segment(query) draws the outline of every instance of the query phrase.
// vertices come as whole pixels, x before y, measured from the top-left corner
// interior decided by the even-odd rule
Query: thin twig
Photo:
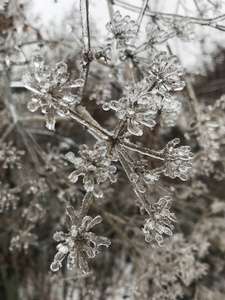
[[[75,119],[77,121],[82,125],[87,126],[91,133],[92,132],[96,134],[93,136],[99,135],[103,138],[109,138],[111,137],[110,133],[101,127],[100,124],[96,123],[98,122],[92,118],[90,114],[86,111],[84,107],[79,107],[83,109],[83,114],[81,114],[69,108],[68,109],[70,113],[71,118]],[[85,116],[84,114],[85,111]]]
[[[112,219],[111,216],[104,212],[103,211],[103,216],[105,219],[115,230],[123,239],[128,244],[139,254],[147,259],[148,262],[149,260],[149,256],[141,249],[134,244],[123,231]]]
[[[15,124],[10,124],[0,139],[0,143],[3,143],[4,141],[13,130],[15,128]]]
[[[143,19],[148,3],[149,0],[144,0],[143,3],[140,13],[137,20],[137,24],[138,28],[136,34],[134,42],[135,42],[136,39],[139,31],[140,29],[141,23]]]
[[[80,220],[81,222],[83,218],[85,216],[86,216],[90,206],[92,202],[94,197],[92,192],[87,192],[84,197],[82,203],[80,210],[80,216],[79,214]]]
[[[83,77],[85,82],[82,90],[82,99],[84,96],[89,72],[90,62],[90,61],[88,57],[88,54],[91,49],[90,40],[89,20],[89,1],[87,0],[80,0],[80,9],[81,15],[82,29],[83,43],[84,47],[83,54]]]
[[[214,18],[203,19],[203,18],[192,17],[175,14],[166,13],[158,12],[153,12],[146,8],[145,15],[146,16],[154,17],[161,16],[166,19],[172,19],[176,18],[183,19],[187,19],[187,18],[192,22],[190,23],[207,26],[218,29],[224,31],[225,31],[225,26],[221,25],[215,24],[216,22],[223,21],[225,18],[225,14],[223,14]],[[125,3],[119,0],[114,0],[115,4],[124,8],[131,10],[135,12],[139,12],[141,9],[140,7],[133,5]]]
[[[161,160],[164,160],[164,156],[163,153],[158,152],[154,150],[151,150],[151,149],[139,146],[138,146],[135,144],[128,142],[124,141],[119,144],[121,145],[128,149],[145,155],[154,158]]]

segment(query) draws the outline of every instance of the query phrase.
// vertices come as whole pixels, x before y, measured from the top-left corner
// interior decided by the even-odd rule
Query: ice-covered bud
[[[130,16],[126,16],[123,18],[119,11],[116,11],[113,17],[113,21],[106,24],[106,28],[110,33],[111,34],[109,38],[108,37],[108,42],[110,42],[114,39],[116,40],[117,44],[116,44],[118,49],[128,48],[132,48],[131,42],[132,40],[135,36],[137,32],[138,27],[136,23],[130,19]]]
[[[9,168],[8,167],[21,169],[22,168],[21,157],[22,156],[26,153],[25,152],[24,150],[17,150],[17,149],[13,144],[11,140],[9,143],[1,143],[0,148],[0,163],[2,163],[2,167],[5,169]]]
[[[150,218],[148,218],[145,222],[143,230],[145,237],[146,242],[150,242],[154,238],[160,246],[162,246],[164,241],[163,236],[163,234],[170,235],[172,235],[172,231],[174,227],[171,222],[175,222],[176,218],[174,214],[169,211],[171,204],[172,199],[170,196],[166,196],[162,198],[160,198],[158,202],[152,205],[150,210],[151,212]]]
[[[194,155],[191,151],[190,146],[183,146],[175,148],[174,147],[181,142],[178,138],[175,138],[167,144],[167,145],[163,150],[165,161],[164,168],[165,166],[164,173],[167,177],[168,176],[172,178],[178,177],[182,180],[187,180],[188,178],[187,174],[192,165],[190,161],[193,159]]]
[[[17,194],[20,190],[19,188],[10,188],[8,184],[4,184],[0,182],[0,213],[1,213],[6,210],[9,210],[10,208],[15,209],[20,198],[19,198]]]

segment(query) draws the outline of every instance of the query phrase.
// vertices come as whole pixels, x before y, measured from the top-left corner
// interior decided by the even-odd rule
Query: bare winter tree
[[[204,0],[198,1],[155,1],[135,1],[103,0],[106,11],[99,6],[98,12],[109,16],[104,29],[98,29],[93,13],[96,9],[94,1],[82,0],[74,2],[73,9],[60,26],[64,29],[53,35],[54,26],[38,27],[32,16],[32,1],[3,1],[0,10],[0,115],[0,229],[0,299],[8,300],[25,299],[67,300],[136,299],[171,300],[182,299],[225,299],[225,218],[225,205],[223,189],[225,178],[225,98],[224,77],[225,52],[223,46],[225,26],[224,2]],[[192,68],[191,51],[196,51],[198,65]],[[208,38],[215,47],[211,51]],[[215,36],[220,31],[219,39]]]

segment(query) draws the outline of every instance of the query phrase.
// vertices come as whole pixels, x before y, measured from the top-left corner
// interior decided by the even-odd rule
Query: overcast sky
[[[41,27],[41,32],[52,27],[55,31],[62,30],[62,23],[63,19],[66,24],[67,16],[72,15],[75,8],[79,11],[79,0],[29,0],[29,12],[28,16],[30,23],[35,22],[36,27]],[[225,33],[218,30],[196,25],[193,30],[196,32],[196,42],[186,43],[175,40],[171,42],[171,47],[175,53],[179,56],[182,61],[182,64],[188,69],[192,70],[196,69],[197,71],[196,65],[200,66],[202,58],[202,49],[199,49],[199,40],[204,37],[206,42],[204,47],[206,52],[212,52],[217,47],[216,44],[225,45]],[[181,14],[188,14],[191,16],[197,16],[197,11],[193,0],[183,0],[179,2],[183,5],[177,6],[177,0],[158,0],[156,1],[149,1],[151,10],[172,13],[176,11]],[[106,0],[90,0],[90,16],[94,21],[96,28],[104,35],[106,34],[105,25],[109,20],[109,16],[107,2]],[[117,6],[114,6],[114,11],[119,9],[123,15],[129,14],[134,21],[138,16],[138,14],[133,12],[128,11]],[[128,3],[141,6],[142,0],[126,0]],[[207,0],[200,0],[198,4],[207,3]],[[215,17],[212,10],[208,12],[211,17]],[[219,2],[224,4],[225,0],[220,0]],[[80,16],[75,14],[74,14],[75,19]],[[26,3],[26,0],[20,0],[22,1]],[[146,18],[143,22],[147,22]],[[67,30],[65,27],[63,30]]]

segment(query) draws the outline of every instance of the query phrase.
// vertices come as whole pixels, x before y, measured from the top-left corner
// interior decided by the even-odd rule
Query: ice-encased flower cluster
[[[139,192],[144,193],[146,192],[146,188],[145,185],[152,184],[159,179],[159,174],[155,173],[154,172],[153,170],[149,170],[147,169],[148,163],[148,161],[144,159],[137,161],[137,162],[134,169],[134,172],[130,174],[130,179],[135,185]]]
[[[194,33],[193,26],[190,19],[188,18],[179,18],[173,17],[175,18],[167,19],[165,18],[161,20],[162,25],[165,26],[164,31],[165,32],[167,33],[167,39],[170,38],[175,37],[175,36],[185,42],[189,41],[194,37]]]
[[[161,43],[166,40],[166,34],[164,31],[160,30],[158,26],[154,23],[153,22],[149,22],[146,27],[147,42],[148,50],[149,48],[153,51],[156,51],[155,45],[156,47],[156,45]]]
[[[93,232],[89,232],[90,228],[102,222],[103,218],[100,216],[96,216],[94,219],[89,216],[85,216],[81,221],[80,219],[74,210],[72,206],[67,206],[66,211],[70,218],[72,223],[72,225],[67,234],[61,231],[56,232],[53,237],[57,242],[61,242],[57,246],[57,250],[58,250],[50,267],[52,271],[58,271],[61,266],[62,266],[62,262],[68,253],[67,262],[67,268],[71,270],[73,269],[78,265],[82,272],[87,273],[89,272],[89,268],[87,260],[96,256],[99,252],[98,247],[102,245],[108,247],[111,243],[109,239],[105,237],[95,235]]]
[[[175,138],[167,144],[165,148],[162,151],[165,161],[164,168],[164,175],[168,176],[172,178],[178,177],[182,180],[184,181],[188,179],[187,174],[188,170],[191,168],[192,164],[189,160],[193,159],[194,155],[191,151],[190,146],[182,146],[177,148],[173,148],[180,143],[180,139],[179,138]]]
[[[111,34],[111,35],[108,40],[110,42],[115,38],[117,43],[117,47],[118,49],[127,48],[132,48],[131,43],[132,40],[135,36],[137,32],[138,27],[132,19],[128,15],[123,18],[119,11],[116,11],[113,17],[113,21],[106,24],[106,28]]]
[[[156,124],[156,120],[155,120],[158,116],[162,116],[164,122],[170,126],[173,125],[177,117],[181,107],[181,103],[169,94],[162,95],[149,92],[150,86],[148,77],[141,82],[136,85],[134,89],[127,89],[126,95],[117,101],[113,100],[103,105],[103,109],[107,110],[111,109],[115,111],[118,118],[127,120],[127,129],[131,134],[139,136],[143,134],[143,128],[146,126],[153,129]]]
[[[20,190],[18,187],[12,188],[10,188],[8,184],[2,184],[0,181],[0,213],[1,213],[6,210],[9,210],[10,207],[12,207],[12,209],[15,209],[20,198],[16,195]]]
[[[164,43],[169,39],[176,37],[182,40],[183,41],[188,41],[192,39],[194,35],[193,27],[191,21],[187,18],[172,18],[168,19],[164,18],[160,18],[162,19],[157,20],[157,24],[155,21],[150,21],[147,25],[146,27],[147,41],[148,50],[149,48],[153,51],[157,51],[156,47],[159,43],[160,44]]]
[[[172,235],[172,231],[174,227],[171,222],[175,222],[176,220],[175,214],[170,212],[171,203],[172,199],[170,196],[166,196],[162,198],[160,198],[158,202],[152,205],[150,210],[151,214],[150,218],[146,219],[143,230],[145,237],[146,242],[150,242],[153,238],[154,239],[156,240],[159,246],[162,246],[164,241],[162,234]]]
[[[69,176],[69,180],[74,183],[78,180],[79,176],[83,176],[83,181],[84,187],[87,192],[93,192],[94,196],[98,198],[103,196],[103,193],[99,186],[100,183],[105,182],[108,178],[111,182],[115,182],[117,178],[116,177],[115,173],[117,169],[114,165],[111,165],[111,161],[117,159],[111,155],[107,155],[108,148],[107,144],[103,141],[99,141],[94,146],[93,150],[90,150],[87,145],[82,145],[79,151],[80,157],[76,157],[74,153],[70,152],[66,154],[66,158],[75,166],[76,170],[72,172]]]
[[[13,144],[11,140],[9,143],[2,143],[0,147],[0,162],[2,162],[2,168],[6,169],[8,167],[21,169],[22,168],[21,157],[22,156],[26,153],[25,152],[24,150],[17,150],[17,148],[13,146]]]
[[[159,175],[152,170],[147,169],[148,165],[148,161],[144,159],[143,159],[139,161],[135,161],[127,152],[124,148],[118,145],[117,144],[116,151],[118,155],[119,159],[119,160],[123,167],[126,172],[129,179],[132,182],[134,189],[141,193],[145,193],[146,191],[146,185],[151,184],[152,184],[159,179]]]
[[[36,245],[37,243],[37,235],[34,234],[28,231],[32,228],[28,228],[28,229],[24,231],[20,230],[19,231],[18,235],[14,236],[11,240],[10,247],[9,246],[10,251],[12,251],[16,250],[20,251],[24,250],[26,252],[28,249],[30,245]]]
[[[67,66],[64,62],[57,63],[55,67],[51,68],[45,64],[44,59],[38,52],[35,52],[31,59],[31,64],[32,73],[31,75],[27,75],[23,78],[24,86],[35,93],[28,104],[28,109],[32,112],[34,112],[40,107],[46,118],[46,127],[51,130],[55,130],[55,112],[64,115],[68,114],[68,108],[72,105],[80,102],[80,98],[72,93],[70,89],[75,88],[82,87],[84,83],[84,79],[80,78],[76,80],[70,80],[70,75],[67,70]]]
[[[150,66],[149,71],[150,77],[149,75],[148,79],[150,83],[151,81],[152,87],[156,87],[160,93],[164,95],[164,94],[169,92],[170,91],[178,91],[183,89],[185,85],[184,81],[180,80],[180,76],[184,75],[183,74],[183,71],[181,67],[177,64],[178,58],[175,56],[171,56],[166,53],[167,52],[162,51],[157,54],[154,58],[152,63]]]

